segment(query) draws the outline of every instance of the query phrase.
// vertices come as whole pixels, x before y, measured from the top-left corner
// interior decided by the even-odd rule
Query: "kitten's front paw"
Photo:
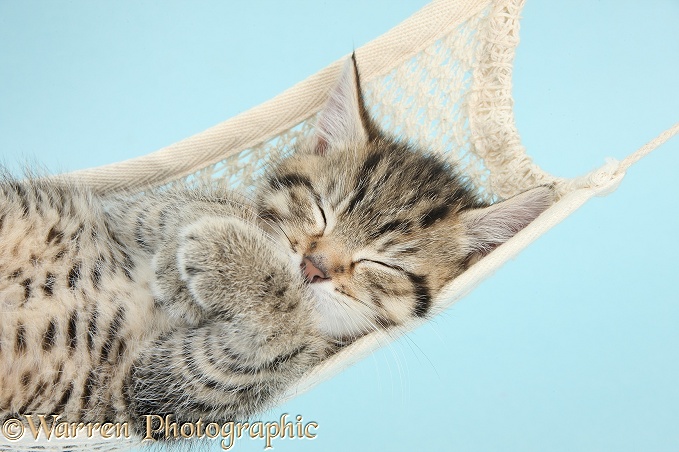
[[[212,273],[221,269],[237,265],[236,259],[243,254],[241,248],[243,244],[252,241],[247,224],[236,218],[206,217],[188,226],[180,235],[177,256],[177,261],[180,278],[188,284],[201,274]]]
[[[257,227],[237,218],[229,217],[206,217],[187,227],[180,236],[177,258],[179,273],[197,303],[212,312],[230,316],[257,311],[261,315],[271,315],[294,310],[304,296],[300,277],[293,272],[285,255],[279,252]]]

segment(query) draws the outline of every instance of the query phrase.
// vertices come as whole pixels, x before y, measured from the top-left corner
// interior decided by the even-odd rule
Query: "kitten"
[[[44,180],[16,181],[6,177],[0,184],[0,419],[19,413],[63,413],[67,421],[128,421],[142,434],[144,414],[171,415],[182,421],[244,420],[265,408],[311,368],[342,346],[374,330],[395,327],[414,317],[427,317],[435,294],[470,265],[518,232],[551,204],[552,190],[541,186],[492,206],[485,205],[447,162],[383,133],[367,114],[354,58],[348,61],[317,120],[314,137],[276,164],[260,182],[255,202],[219,187],[156,189],[143,194],[99,197],[83,187],[62,185]]]

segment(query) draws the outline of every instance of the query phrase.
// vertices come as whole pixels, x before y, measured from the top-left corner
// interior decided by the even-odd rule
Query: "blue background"
[[[679,159],[678,137],[633,167],[616,193],[590,202],[536,242],[465,299],[421,329],[261,419],[274,421],[284,411],[320,423],[316,440],[277,440],[274,450],[342,451],[346,450],[555,451],[679,451],[679,297],[676,289],[679,219],[676,202]],[[0,1],[0,156],[11,169],[38,162],[54,172],[89,167],[145,154],[200,131],[268,99],[402,21],[425,2],[341,1],[160,2],[18,1]],[[564,2],[529,0],[525,8],[514,74],[517,124],[525,145],[538,164],[559,176],[577,176],[602,164],[607,156],[622,158],[679,120],[679,1],[584,0]],[[264,441],[245,439],[238,450],[264,450]]]

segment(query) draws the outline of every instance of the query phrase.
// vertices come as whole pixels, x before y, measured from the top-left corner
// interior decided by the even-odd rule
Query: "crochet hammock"
[[[437,151],[456,164],[489,201],[510,197],[534,186],[553,183],[559,200],[528,226],[449,284],[433,303],[433,313],[440,312],[462,297],[533,241],[565,218],[591,198],[612,193],[632,164],[679,132],[679,122],[623,161],[610,160],[602,167],[580,177],[569,179],[552,176],[533,163],[522,145],[514,122],[511,89],[512,64],[519,37],[519,16],[524,0],[440,0],[429,4],[389,32],[356,50],[366,102],[377,122],[390,132],[408,138],[418,145]],[[272,154],[289,152],[295,141],[311,133],[316,113],[323,107],[327,92],[335,82],[345,57],[267,102],[194,136],[143,157],[64,175],[103,193],[203,180],[248,191]],[[395,338],[392,331],[367,335],[317,367],[288,392],[282,401],[295,397],[339,372]],[[68,441],[71,450],[126,448],[132,443],[120,439],[100,440],[82,438]],[[12,448],[63,447],[64,442],[53,438],[39,443],[25,437],[18,443],[12,443]],[[420,326],[421,320],[415,319],[398,333]]]

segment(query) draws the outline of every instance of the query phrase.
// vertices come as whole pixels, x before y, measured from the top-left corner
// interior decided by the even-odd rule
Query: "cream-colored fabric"
[[[356,50],[367,102],[376,120],[388,130],[442,153],[458,165],[488,200],[505,198],[539,184],[554,183],[560,200],[525,229],[451,283],[435,301],[434,308],[438,313],[463,296],[534,240],[573,212],[593,196],[607,194],[617,187],[630,165],[679,132],[679,123],[621,162],[611,160],[595,171],[575,179],[562,179],[547,173],[533,163],[522,145],[514,122],[511,83],[514,54],[519,38],[519,16],[523,0],[441,0],[433,2],[384,35]],[[310,132],[315,115],[319,110],[343,63],[343,58],[267,102],[190,138],[143,157],[61,176],[90,186],[103,193],[157,186],[187,179],[201,179],[247,190],[271,156],[289,149],[296,140]],[[313,371],[286,395],[287,400],[315,386],[393,339],[393,334],[374,333],[356,342]],[[115,441],[106,445],[125,448],[126,444]],[[53,440],[40,445],[55,446],[61,442]],[[415,321],[402,331],[419,326]]]

